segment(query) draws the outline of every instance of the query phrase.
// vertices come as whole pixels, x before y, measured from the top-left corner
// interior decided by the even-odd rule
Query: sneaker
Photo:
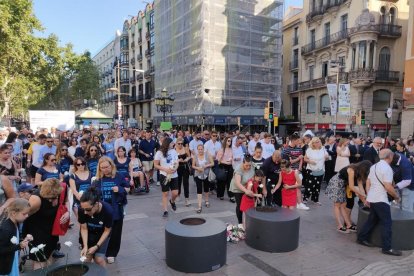
[[[173,210],[176,211],[177,208],[175,202],[172,202],[171,200],[169,201]]]
[[[403,253],[399,250],[393,249],[386,250],[382,249],[382,253],[388,255],[397,256],[401,256],[402,254]]]
[[[233,197],[229,199],[231,201],[229,202],[235,203],[236,202],[234,197]]]
[[[337,228],[337,231],[341,233],[344,233],[348,234],[349,232],[349,230],[344,226],[340,227],[342,228]]]
[[[168,217],[168,212],[166,211],[164,211],[163,216],[164,218]]]
[[[107,263],[110,264],[114,263],[115,261],[115,257],[107,257]]]
[[[156,183],[156,186],[160,186],[160,182],[158,180]]]
[[[297,209],[304,210],[308,210],[311,208],[307,207],[304,203],[301,203],[297,204]]]

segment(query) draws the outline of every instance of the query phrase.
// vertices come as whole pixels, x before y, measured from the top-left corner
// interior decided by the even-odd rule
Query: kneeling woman
[[[80,225],[82,239],[83,241],[83,248],[81,252],[81,256],[86,257],[86,261],[91,262],[93,257],[94,262],[104,267],[106,266],[105,255],[108,246],[110,234],[113,222],[113,214],[111,205],[100,200],[99,192],[95,187],[91,187],[85,192],[84,192],[80,199],[80,204],[81,208],[78,214],[78,221]]]

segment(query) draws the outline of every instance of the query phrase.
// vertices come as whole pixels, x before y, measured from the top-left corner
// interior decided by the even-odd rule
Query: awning
[[[315,127],[315,123],[309,123],[305,124],[305,129],[314,129]]]
[[[371,125],[372,129],[377,130],[386,130],[387,125],[385,124],[373,124]],[[391,124],[388,124],[388,130],[392,129],[391,128]]]
[[[320,123],[319,125],[318,123],[318,127],[319,131],[321,129],[330,129],[330,124],[324,123]]]
[[[336,130],[345,130],[346,128],[346,124],[337,124],[336,126]]]

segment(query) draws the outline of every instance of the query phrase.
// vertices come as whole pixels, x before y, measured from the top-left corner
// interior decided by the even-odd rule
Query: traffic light
[[[358,110],[356,113],[355,124],[357,125],[361,125],[361,110]]]
[[[267,120],[269,116],[269,111],[268,107],[265,107],[264,110],[264,119],[266,119]]]
[[[272,101],[268,101],[268,113],[269,111],[268,118],[269,120],[273,120],[274,106],[274,102]]]
[[[360,111],[361,125],[365,125],[365,111],[363,110]]]

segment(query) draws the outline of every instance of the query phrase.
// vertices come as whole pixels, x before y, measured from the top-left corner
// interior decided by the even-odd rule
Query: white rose
[[[52,172],[54,173],[58,173],[58,170],[56,169]]]
[[[85,256],[81,256],[80,259],[80,260],[82,263],[86,261],[87,258]]]
[[[81,191],[79,192],[78,193],[80,197],[83,195],[84,191]]]
[[[46,245],[44,244],[39,244],[37,247],[37,249],[42,250],[44,248],[45,248]]]
[[[69,247],[70,247],[74,244],[70,241],[66,241],[64,244]]]
[[[35,254],[40,250],[36,247],[33,247],[30,251],[31,254]]]
[[[12,244],[17,245],[19,242],[16,236],[13,236],[10,240]]]
[[[28,241],[33,241],[33,236],[31,234],[27,234],[25,239]]]
[[[262,187],[265,185],[261,184],[259,186],[260,188],[264,188]]]

